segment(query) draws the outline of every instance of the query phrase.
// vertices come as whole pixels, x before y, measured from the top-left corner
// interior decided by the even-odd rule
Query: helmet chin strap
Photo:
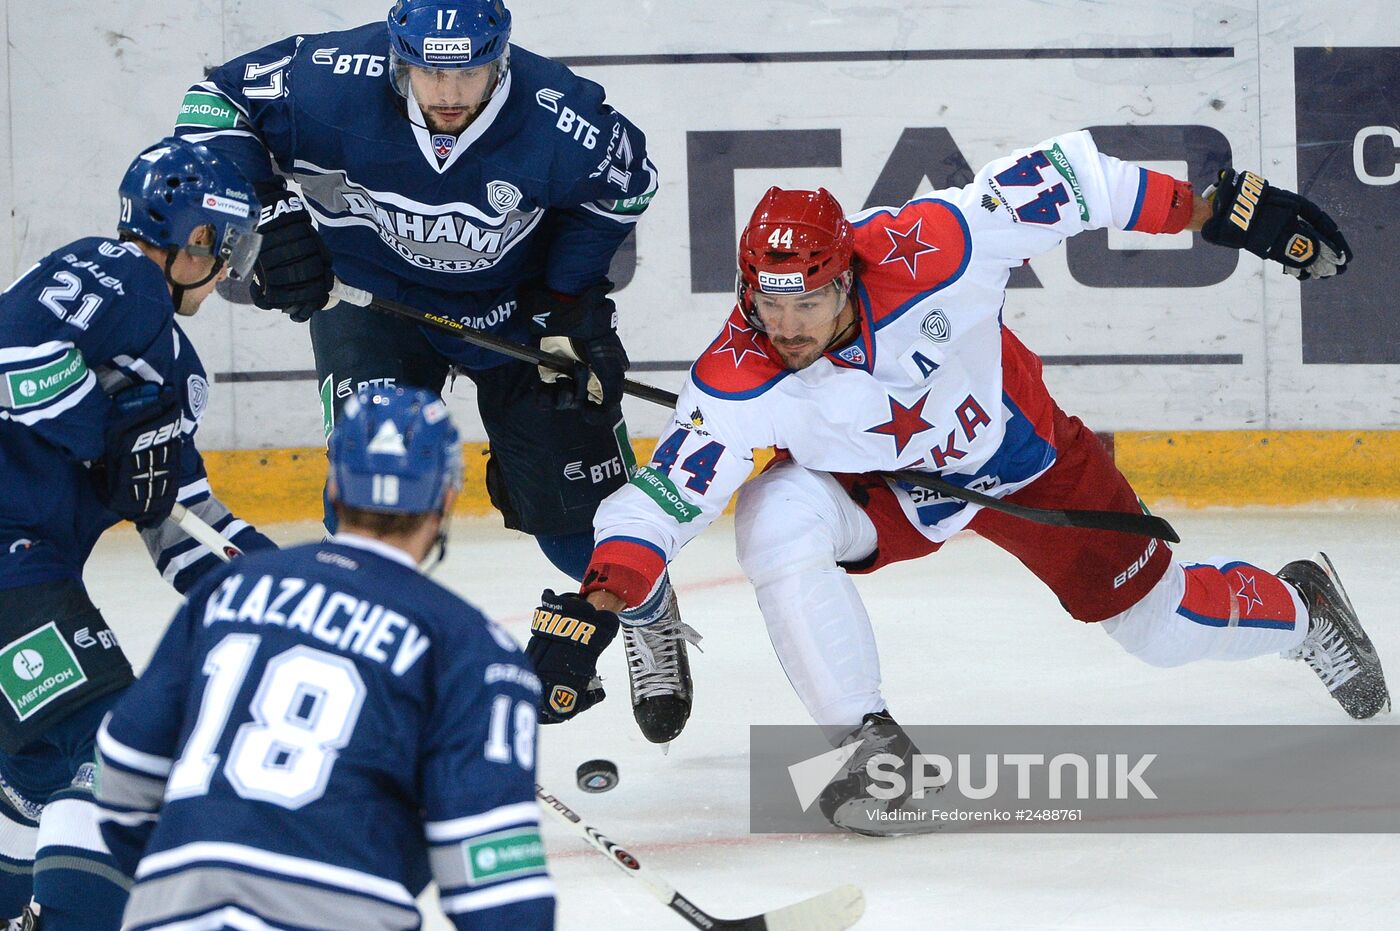
[[[834,333],[822,351],[824,353],[841,344],[850,332],[858,326],[859,320],[859,314],[853,314],[850,322],[838,332]],[[842,311],[850,301],[850,295],[853,288],[853,279],[847,279],[852,273],[846,272],[840,278],[843,297]]]
[[[427,555],[427,560],[421,571],[425,575],[431,575],[445,559],[448,540],[448,520],[445,510],[438,511],[439,525],[434,541]]]
[[[173,303],[177,311],[181,308],[184,294],[187,290],[200,287],[212,281],[220,272],[224,264],[223,258],[216,258],[209,274],[197,282],[187,283],[176,282],[172,275],[173,265],[180,250],[169,247],[164,268],[165,281],[171,290]]]

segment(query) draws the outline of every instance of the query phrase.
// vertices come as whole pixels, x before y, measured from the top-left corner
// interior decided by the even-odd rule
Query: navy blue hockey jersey
[[[248,551],[273,546],[263,535],[232,516],[211,494],[203,462],[192,440],[209,397],[207,375],[192,345],[175,322],[175,309],[161,269],[133,244],[93,237],[74,242],[44,257],[0,295],[0,488],[0,590],[60,579],[80,580],[83,565],[101,533],[121,520],[101,503],[93,487],[88,464],[102,457],[111,394],[140,382],[182,386],[184,444],[178,500]],[[167,523],[142,533],[162,575],[182,592],[220,562],[209,549]]]
[[[172,622],[146,672],[121,698],[98,734],[103,834],[119,866],[135,877],[124,928],[204,927],[217,914],[225,926],[380,931],[420,927],[414,900],[432,874],[439,886],[444,910],[459,928],[521,930],[552,927],[554,900],[540,839],[533,787],[538,680],[510,637],[461,600],[420,574],[404,553],[373,540],[344,533],[320,544],[246,556],[201,583]]]
[[[334,259],[335,274],[350,285],[519,339],[525,324],[514,316],[516,286],[532,278],[559,292],[577,294],[605,277],[612,257],[656,192],[658,179],[639,129],[604,102],[604,89],[554,62],[512,45],[507,81],[459,139],[427,131],[415,100],[401,98],[388,79],[388,31],[382,21],[342,32],[291,37],[226,63],[190,89],[181,108],[176,133],[231,157],[255,184],[274,180],[273,163],[298,182]],[[500,356],[430,332],[440,352],[470,367],[488,367],[504,361]]]

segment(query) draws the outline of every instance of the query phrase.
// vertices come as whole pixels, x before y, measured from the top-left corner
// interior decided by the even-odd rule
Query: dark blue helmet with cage
[[[511,16],[501,0],[397,0],[387,17],[390,40],[390,77],[398,93],[409,96],[408,65],[425,69],[464,69],[491,66],[496,80],[488,82],[487,100],[503,83],[508,69]]]
[[[178,288],[197,287],[210,281],[227,264],[231,279],[245,278],[255,262],[262,239],[255,231],[259,218],[259,202],[252,186],[233,163],[201,145],[171,136],[147,148],[131,163],[120,185],[119,231],[153,246],[213,257],[216,261],[208,277],[197,283],[171,283]],[[213,241],[210,246],[189,245],[191,233],[201,226],[213,227]],[[166,266],[167,278],[176,253],[172,250]]]
[[[334,501],[349,507],[376,512],[412,514],[441,510],[447,490],[462,487],[462,463],[457,431],[452,424],[445,404],[433,393],[420,389],[394,387],[362,390],[346,402],[330,438],[329,455]]]

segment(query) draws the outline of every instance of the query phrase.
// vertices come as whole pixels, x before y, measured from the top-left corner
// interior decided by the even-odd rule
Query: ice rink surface
[[[752,594],[734,559],[732,525],[726,518],[692,544],[673,565],[685,620],[704,634],[703,653],[690,651],[697,701],[690,723],[667,755],[643,740],[632,723],[622,651],[616,643],[601,662],[610,698],[571,724],[542,730],[539,781],[709,912],[728,918],[774,908],[848,882],[863,888],[868,905],[861,929],[1103,928],[1349,929],[1395,927],[1400,910],[1400,837],[1389,835],[1024,835],[956,832],[888,839],[847,836],[766,836],[748,834],[748,725],[807,722],[769,646]],[[905,724],[1348,724],[1348,719],[1305,665],[1271,658],[1158,670],[1135,661],[1099,631],[1071,620],[1047,591],[1013,559],[982,540],[964,535],[925,560],[897,565],[858,580],[876,628],[890,710]],[[1332,557],[1390,673],[1392,688],[1400,681],[1400,584],[1396,509],[1369,506],[1324,510],[1164,511],[1186,541],[1176,551],[1187,560],[1228,554],[1271,569],[1321,548]],[[524,535],[503,530],[495,520],[458,520],[438,580],[466,596],[523,641],[540,588],[567,584]],[[545,836],[559,893],[559,929],[680,929],[688,926],[583,843],[547,821]],[[139,669],[144,665],[179,598],[157,577],[135,533],[126,527],[105,536],[88,568],[87,584]],[[573,786],[576,764],[599,756],[618,763],[621,784],[607,795],[585,795]],[[316,539],[320,527],[300,524],[265,528],[283,544]],[[449,927],[427,903],[426,929]],[[1394,726],[1394,716],[1355,726]]]

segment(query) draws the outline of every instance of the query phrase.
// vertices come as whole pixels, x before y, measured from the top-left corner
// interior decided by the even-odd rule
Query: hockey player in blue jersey
[[[509,635],[417,569],[444,538],[445,522],[461,483],[460,445],[445,406],[434,394],[401,387],[363,390],[346,404],[331,442],[329,490],[340,528],[327,542],[245,557],[200,585],[172,621],[149,666],[105,720],[98,738],[103,833],[121,870],[136,878],[122,924],[128,930],[284,928],[319,931],[417,929],[421,923],[415,900],[432,874],[444,911],[457,928],[525,930],[553,927],[554,898],[539,833],[534,787],[538,679]]]
[[[619,401],[628,359],[618,336],[609,265],[658,188],[641,130],[604,102],[604,88],[510,42],[512,16],[500,0],[397,0],[384,21],[341,32],[293,36],[232,60],[189,89],[175,131],[233,157],[259,188],[266,244],[253,278],[253,302],[310,323],[326,431],[330,434],[338,408],[360,387],[411,383],[441,390],[449,373],[463,371],[476,385],[479,410],[490,442],[486,487],[508,526],[532,534],[557,568],[581,581],[592,547],[592,516],[602,498],[625,482],[630,459]],[[699,637],[681,623],[669,581],[664,576],[646,601],[622,617],[636,719],[647,738],[662,743],[678,735],[690,712],[691,687],[685,643]],[[568,380],[375,311],[344,304],[322,311],[335,277],[371,293],[583,360],[588,370]],[[301,196],[289,191],[277,169],[300,184]]]
[[[221,278],[249,272],[259,246],[255,193],[233,164],[186,140],[168,139],[147,149],[133,162],[120,185],[119,238],[91,237],[72,242],[38,261],[0,297],[0,500],[0,731],[0,917],[25,910],[32,891],[50,931],[115,929],[125,892],[99,838],[91,796],[93,741],[101,717],[133,678],[129,663],[82,582],[83,566],[100,534],[123,520],[135,522],[162,576],[182,593],[220,560],[165,518],[177,500],[250,552],[273,544],[214,499],[193,437],[209,397],[205,369],[174,318],[194,314]]]

